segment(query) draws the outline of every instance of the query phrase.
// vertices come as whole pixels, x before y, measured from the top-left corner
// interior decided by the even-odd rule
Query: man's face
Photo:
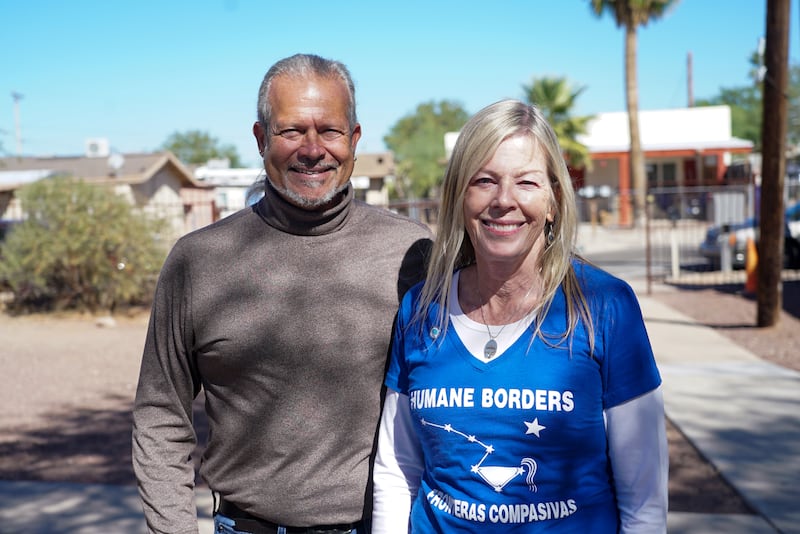
[[[306,78],[282,75],[272,81],[268,96],[272,111],[268,132],[257,121],[253,130],[260,150],[263,154],[265,170],[270,181],[286,200],[299,207],[307,209],[317,209],[327,207],[348,182],[353,171],[355,150],[361,135],[360,124],[351,133],[348,121],[348,92],[343,82],[335,78],[311,76]]]

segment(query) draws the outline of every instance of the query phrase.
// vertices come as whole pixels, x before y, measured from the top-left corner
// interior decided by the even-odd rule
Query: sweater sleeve
[[[407,533],[409,529],[409,521],[411,506],[419,488],[423,465],[421,449],[412,422],[408,396],[388,389],[381,419],[374,473],[372,532],[376,534]]]
[[[192,402],[199,390],[198,374],[191,357],[188,304],[191,298],[187,271],[179,251],[173,250],[162,269],[155,295],[145,344],[133,413],[132,459],[149,533],[196,533],[198,529],[194,496],[194,467],[191,456],[197,441],[192,419]]]

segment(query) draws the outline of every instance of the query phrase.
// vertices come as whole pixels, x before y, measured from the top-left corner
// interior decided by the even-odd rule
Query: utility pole
[[[787,128],[788,47],[789,37],[790,0],[767,0],[764,65],[762,147],[762,170],[757,275],[757,326],[762,327],[774,326],[779,322],[782,305],[782,277],[784,238],[784,206],[783,197],[785,177],[785,155]]]
[[[23,95],[17,92],[12,92],[11,95],[14,102],[15,131],[16,138],[16,142],[17,156],[20,157],[22,156],[22,141],[21,128],[19,108],[19,102],[23,97]]]
[[[688,107],[694,107],[693,84],[693,75],[692,54],[690,50],[687,55],[687,77]]]

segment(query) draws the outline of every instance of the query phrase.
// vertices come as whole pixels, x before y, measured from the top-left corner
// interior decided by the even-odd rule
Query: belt
[[[257,517],[242,510],[234,504],[221,498],[217,510],[218,513],[235,521],[234,529],[254,534],[276,534],[281,527],[288,533],[327,534],[348,534],[357,529],[363,530],[363,521],[346,524],[323,525],[307,527],[296,527],[277,524]]]

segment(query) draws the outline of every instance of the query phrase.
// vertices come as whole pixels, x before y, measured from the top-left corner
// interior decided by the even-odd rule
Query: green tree
[[[758,86],[746,86],[738,88],[721,88],[719,95],[706,99],[699,99],[695,102],[696,106],[726,105],[731,108],[731,122],[732,136],[753,141],[756,152],[760,151],[761,139],[762,103],[761,92]]]
[[[763,101],[763,83],[760,79],[758,70],[759,64],[758,53],[754,51],[749,60],[751,67],[748,72],[753,81],[753,85],[730,88],[721,88],[719,94],[710,98],[697,100],[696,106],[721,105],[727,105],[731,108],[732,136],[753,141],[755,153],[761,151],[761,140]],[[800,144],[800,64],[789,65],[789,76],[787,92],[788,103],[788,112],[787,145],[795,151]]]
[[[0,251],[0,277],[15,295],[11,307],[19,311],[68,309],[94,312],[100,310],[113,311],[116,305],[143,303],[152,295],[153,285],[165,257],[166,248],[159,238],[160,222],[136,213],[134,207],[110,190],[67,177],[55,177],[37,181],[16,191],[24,213],[23,220],[8,233]]]
[[[383,140],[395,156],[398,193],[400,197],[422,198],[434,196],[443,177],[443,164],[445,157],[444,134],[448,132],[459,131],[470,117],[460,104],[444,100],[439,102],[432,101],[418,105],[415,112],[402,117],[392,127]]]
[[[175,132],[168,137],[161,148],[170,151],[184,163],[202,165],[213,159],[227,158],[232,168],[239,167],[241,163],[238,153],[233,145],[220,145],[218,139],[205,132],[197,130],[192,130],[185,132]]]
[[[571,167],[591,169],[591,159],[588,148],[577,140],[578,136],[587,133],[587,124],[594,116],[573,116],[572,111],[578,97],[586,88],[582,87],[573,90],[565,77],[544,77],[533,79],[531,85],[522,85],[526,102],[538,106],[554,130],[567,161]]]
[[[733,88],[721,88],[719,95],[706,99],[701,99],[696,102],[695,106],[726,105],[731,109],[731,122],[732,136],[752,141],[756,152],[760,152],[761,140],[762,106],[762,95],[763,87],[761,80],[762,57],[757,49],[748,58],[749,66],[748,75],[753,81],[752,85]]]
[[[652,20],[658,20],[676,0],[590,0],[592,10],[599,17],[605,12],[610,13],[617,25],[625,29],[625,66],[626,96],[630,136],[630,155],[632,184],[634,191],[634,221],[640,225],[645,215],[647,187],[644,156],[641,146],[638,113],[637,48],[637,30],[639,26],[645,26]]]

